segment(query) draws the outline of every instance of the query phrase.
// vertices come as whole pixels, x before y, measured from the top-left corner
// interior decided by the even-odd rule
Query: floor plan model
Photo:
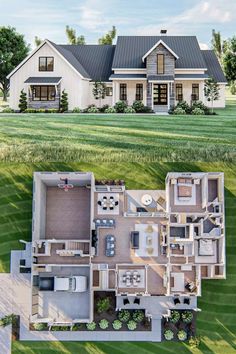
[[[168,173],[165,182],[165,190],[126,190],[124,181],[95,180],[93,173],[73,172],[35,172],[34,177],[33,208],[32,261],[31,273],[32,297],[30,323],[46,322],[51,325],[60,324],[88,323],[94,321],[94,294],[99,291],[113,293],[115,297],[117,311],[124,309],[143,309],[155,328],[156,341],[161,340],[161,320],[169,318],[172,310],[185,310],[200,311],[197,305],[197,297],[201,295],[201,287],[202,279],[225,279],[224,177],[223,173]],[[100,339],[103,340],[103,332],[99,331]]]

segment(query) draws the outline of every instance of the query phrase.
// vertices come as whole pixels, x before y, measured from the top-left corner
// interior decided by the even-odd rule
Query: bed
[[[201,239],[199,242],[199,253],[198,251],[199,256],[214,256],[215,253],[214,250],[213,240],[207,239]]]
[[[178,198],[191,198],[192,196],[192,185],[188,186],[190,185],[178,185]]]

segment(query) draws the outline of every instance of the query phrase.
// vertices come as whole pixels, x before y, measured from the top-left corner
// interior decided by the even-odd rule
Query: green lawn
[[[187,345],[178,343],[123,343],[103,342],[99,343],[55,342],[13,342],[13,354],[51,354],[55,353],[70,354],[81,354],[85,353],[94,354],[126,354],[143,354],[154,353],[167,354],[184,353],[230,354],[236,352],[236,304],[235,300],[236,288],[236,204],[236,164],[224,163],[149,163],[145,164],[131,163],[106,164],[78,163],[50,163],[27,164],[23,165],[2,163],[0,167],[0,206],[1,210],[0,223],[0,261],[1,271],[8,271],[10,250],[19,247],[18,239],[31,239],[31,208],[32,186],[32,174],[34,170],[76,170],[93,171],[97,178],[107,178],[111,179],[121,178],[126,180],[127,188],[163,188],[165,176],[168,171],[224,171],[225,177],[227,251],[227,280],[203,281],[203,287],[202,296],[199,300],[199,306],[202,310],[198,317],[197,331],[202,337],[202,343],[199,350],[191,350]]]
[[[130,161],[143,163],[155,161],[215,161],[222,160],[230,162],[236,161],[236,121],[235,117],[236,109],[236,101],[230,100],[226,109],[217,110],[218,116],[178,116],[136,115],[132,116],[126,115],[104,115],[42,114],[0,114],[0,161],[20,162],[61,161],[76,161],[81,160],[91,162],[121,162]]]

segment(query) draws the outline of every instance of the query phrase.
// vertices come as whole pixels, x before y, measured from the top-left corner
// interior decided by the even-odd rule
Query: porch
[[[61,79],[61,77],[29,77],[25,82],[28,87],[27,94],[28,104],[28,108],[41,109],[59,109],[60,105]]]

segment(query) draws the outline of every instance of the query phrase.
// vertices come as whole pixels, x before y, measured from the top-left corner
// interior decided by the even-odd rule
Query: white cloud
[[[211,25],[211,29],[220,24],[223,25],[232,22],[236,19],[236,0],[202,0],[193,7],[184,11],[178,15],[164,18],[160,19],[160,23],[159,24],[144,26],[137,29],[137,34],[152,35],[159,33],[161,28],[167,28],[169,34],[195,34],[201,25]]]
[[[209,47],[208,44],[205,43],[201,43],[200,41],[199,45],[202,50],[206,50],[210,48]]]

